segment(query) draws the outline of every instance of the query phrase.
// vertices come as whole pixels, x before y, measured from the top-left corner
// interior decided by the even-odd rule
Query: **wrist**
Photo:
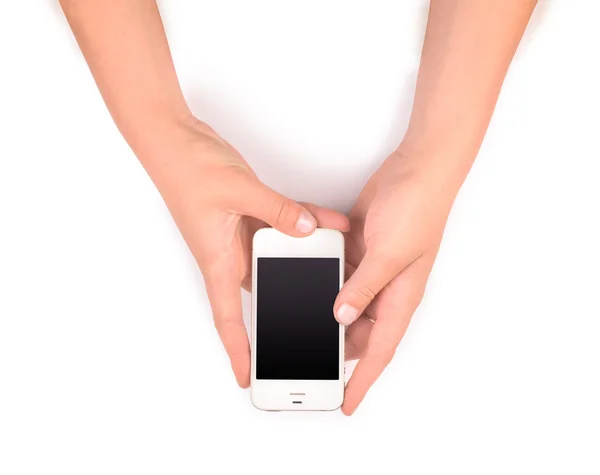
[[[145,114],[141,117],[123,121],[115,120],[120,131],[132,150],[144,166],[149,165],[156,161],[163,159],[168,147],[180,139],[186,129],[192,126],[193,122],[196,120],[190,112],[185,110],[180,112],[164,112],[152,114]]]
[[[141,163],[153,179],[157,175],[164,175],[177,170],[183,159],[191,154],[195,157],[200,157],[215,146],[221,146],[226,144],[211,127],[197,119],[189,110],[187,113],[164,115],[151,123],[139,124],[134,134],[124,135],[130,146]]]
[[[464,181],[476,157],[485,135],[489,121],[480,117],[470,116],[448,120],[428,119],[413,113],[408,129],[398,149],[399,153],[408,156],[419,157],[420,167],[431,170],[440,170],[458,180]]]
[[[395,171],[394,175],[401,180],[408,179],[420,184],[419,188],[426,189],[432,195],[443,196],[450,201],[454,200],[468,173],[474,160],[474,156],[452,147],[425,146],[423,143],[416,147],[414,143],[403,141],[387,160]]]
[[[211,157],[215,157],[215,151],[221,150],[226,143],[211,127],[199,120],[191,114],[165,117],[161,123],[157,123],[141,134],[136,134],[135,139],[128,142],[144,168],[161,193],[179,188],[190,179],[190,173],[196,175],[200,169],[211,162]]]

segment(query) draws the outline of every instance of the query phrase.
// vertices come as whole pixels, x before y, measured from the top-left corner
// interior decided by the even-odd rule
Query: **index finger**
[[[414,262],[390,282],[380,295],[377,310],[377,317],[372,329],[364,356],[359,361],[346,387],[342,411],[346,415],[352,415],[371,387],[391,361],[398,345],[405,333],[412,315],[420,303],[427,278],[427,261],[421,258]]]
[[[373,349],[373,342],[380,339],[382,334],[386,334],[386,327],[390,326],[380,321],[376,321],[373,325],[366,353],[360,358],[346,387],[345,392],[344,401],[341,410],[347,416],[352,415],[358,406],[362,401],[371,387],[379,377],[390,362],[394,356],[397,345],[402,337],[396,338],[393,341],[386,336],[390,342]]]
[[[204,273],[205,284],[213,313],[215,326],[229,357],[232,369],[235,375],[238,385],[243,388],[248,388],[250,383],[250,349],[247,331],[243,321],[240,282],[235,279],[236,271],[225,265],[213,266]]]

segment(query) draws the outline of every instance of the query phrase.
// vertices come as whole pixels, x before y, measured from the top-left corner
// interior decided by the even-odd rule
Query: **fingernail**
[[[337,312],[337,320],[341,323],[345,325],[349,325],[355,321],[358,317],[359,313],[357,309],[352,306],[348,304],[344,303],[339,308]]]
[[[311,215],[303,212],[300,215],[296,223],[296,229],[300,232],[306,234],[312,232],[316,226],[315,218]]]

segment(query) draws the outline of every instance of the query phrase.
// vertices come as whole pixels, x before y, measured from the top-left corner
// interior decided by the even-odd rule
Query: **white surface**
[[[394,361],[352,419],[337,413],[261,413],[252,407],[248,393],[238,389],[212,324],[200,274],[152,184],[115,129],[54,1],[3,1],[0,7],[0,314],[0,474],[240,473],[287,473],[520,474],[545,473],[599,474],[600,470],[600,302],[598,298],[600,175],[598,60],[600,6],[591,0],[544,0],[512,68],[482,152],[456,203],[427,293]],[[162,3],[179,74],[194,111],[238,147],[265,181],[291,196],[347,210],[372,170],[401,139],[409,111],[425,18],[426,2],[268,1],[166,1]]]
[[[254,406],[264,410],[304,411],[309,410],[334,410],[341,406],[344,396],[344,383],[345,326],[339,324],[339,356],[338,379],[314,381],[298,380],[260,380],[256,378],[257,364],[256,365],[257,345],[256,331],[258,314],[257,310],[258,262],[260,257],[295,257],[299,258],[314,257],[326,257],[339,259],[339,275],[338,290],[344,284],[345,254],[344,236],[341,232],[328,229],[318,229],[310,236],[299,239],[288,236],[272,228],[265,228],[256,232],[253,239],[252,274],[251,323],[250,327],[252,355],[251,376],[251,399]],[[302,400],[301,405],[293,404],[293,400]],[[300,393],[304,396],[290,396],[291,393]]]

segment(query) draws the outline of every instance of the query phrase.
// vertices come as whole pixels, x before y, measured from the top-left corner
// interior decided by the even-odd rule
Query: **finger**
[[[356,267],[347,261],[345,263],[345,277],[346,281],[353,275],[356,270]]]
[[[385,289],[378,306],[378,317],[374,324],[370,334],[365,353],[359,361],[346,387],[342,412],[346,415],[351,415],[362,401],[370,388],[393,358],[397,347],[405,333],[412,315],[421,301],[428,272],[428,260],[420,259],[411,265],[390,283],[389,287]]]
[[[346,262],[351,264],[356,269],[362,260],[366,252],[366,248],[364,244],[364,239],[363,234],[359,227],[350,219],[351,231],[345,235],[345,246],[346,250],[345,254]]]
[[[203,272],[208,296],[213,312],[215,325],[230,360],[231,365],[237,381],[240,387],[245,388],[249,387],[250,381],[250,350],[247,332],[243,321],[240,282],[235,279],[236,271],[225,265],[214,265],[208,270]]]
[[[337,230],[343,232],[348,232],[350,229],[350,222],[347,216],[334,210],[322,207],[309,203],[299,203],[306,208],[316,219],[319,227]]]
[[[252,275],[250,274],[243,279],[241,283],[241,288],[248,292],[252,292]]]
[[[334,313],[340,324],[349,325],[356,320],[384,287],[409,264],[378,250],[369,249],[355,271],[342,288],[334,304]]]
[[[362,357],[367,346],[368,340],[374,324],[379,296],[374,299],[374,300],[363,312],[362,318],[358,318],[356,321],[346,328],[345,337],[345,361],[351,361]],[[352,264],[346,262],[345,267],[346,271],[345,275],[347,280],[352,276],[356,269]]]
[[[350,230],[350,224],[348,218],[343,214],[336,211],[309,203],[299,203],[303,206],[316,218],[319,227],[338,230],[342,232],[346,232]],[[241,284],[242,288],[249,292],[251,291],[251,267],[252,239],[253,235],[260,229],[266,226],[262,221],[252,218],[246,218],[244,222],[245,229],[243,233],[244,239],[243,244],[246,252],[244,254],[247,258],[246,266],[247,272]]]
[[[385,289],[377,295],[371,302],[363,312],[363,316],[368,319],[375,320],[378,312],[379,303],[381,294],[385,291]],[[345,262],[345,281],[349,280],[356,270],[356,269],[351,263]],[[350,329],[351,325],[346,328]]]
[[[382,333],[386,331],[385,325],[377,321],[373,326],[365,354],[360,358],[348,383],[345,390],[344,402],[342,406],[342,412],[346,415],[352,415],[358,406],[362,401],[370,388],[393,358],[397,344],[388,336],[386,336],[386,341],[389,337],[389,343],[379,346],[376,350],[372,350],[372,341],[380,339]]]
[[[254,218],[246,217],[242,219],[243,226],[242,233],[242,241],[244,261],[244,266],[245,270],[241,285],[244,290],[251,292],[252,280],[252,240],[255,233],[260,229],[266,227],[266,223]]]
[[[354,360],[362,357],[366,349],[370,335],[374,325],[373,321],[363,315],[363,317],[359,318],[351,325],[346,329],[345,340],[345,360],[348,361]]]
[[[257,180],[249,180],[240,186],[240,191],[236,195],[236,211],[242,214],[253,217],[265,222],[274,228],[288,235],[295,237],[302,237],[310,234],[317,228],[317,220],[309,211],[298,203],[274,191]]]

